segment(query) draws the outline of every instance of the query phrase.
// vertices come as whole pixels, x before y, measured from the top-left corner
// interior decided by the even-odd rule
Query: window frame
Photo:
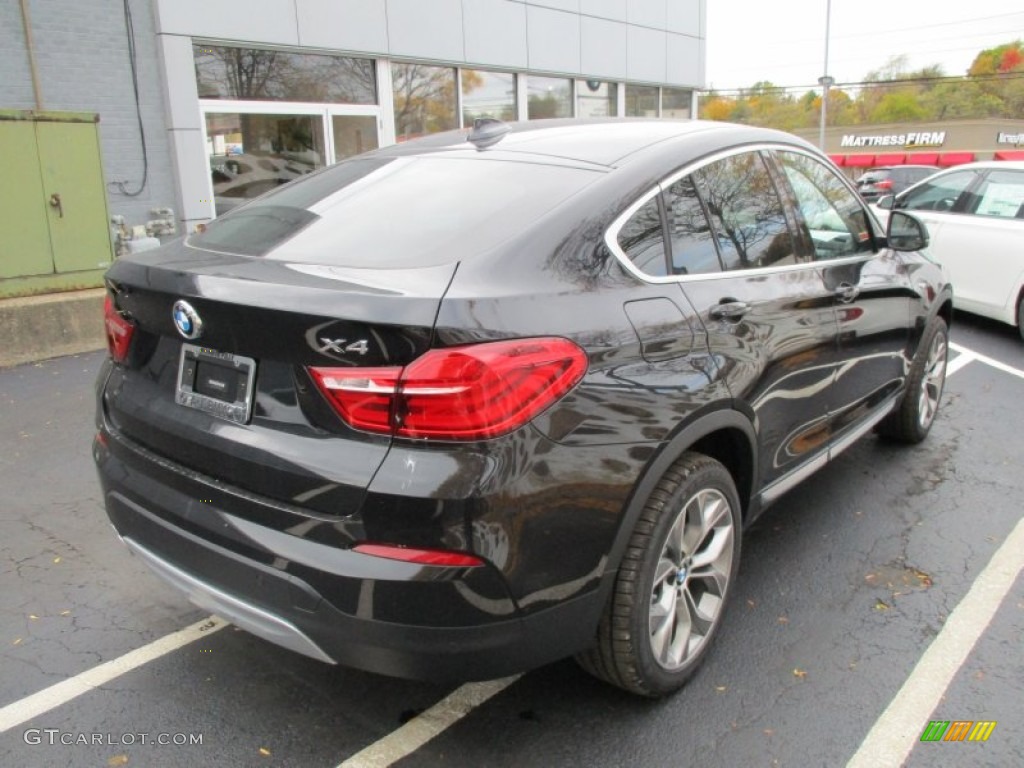
[[[678,168],[656,182],[614,218],[604,232],[604,244],[627,272],[643,282],[653,284],[680,283],[728,278],[747,277],[810,269],[820,269],[823,263],[810,260],[801,263],[778,266],[754,267],[748,269],[686,275],[651,276],[637,269],[618,245],[618,232],[627,220],[654,195],[663,193],[665,189],[679,179],[704,167],[733,155],[751,152],[770,152],[784,150],[806,155],[821,163],[821,158],[817,153],[804,147],[774,142],[759,142],[739,147],[732,147],[712,153]],[[877,250],[827,261],[829,267],[862,262],[878,257],[876,222],[868,210],[869,220]],[[857,195],[856,190],[846,177],[838,177],[851,193]],[[794,245],[799,247],[800,234],[794,233]],[[772,167],[776,161],[773,155],[768,165]],[[783,199],[784,208],[791,205],[790,201]],[[670,256],[666,243],[666,259]],[[787,220],[792,214],[786,211]],[[867,209],[861,201],[861,207]]]

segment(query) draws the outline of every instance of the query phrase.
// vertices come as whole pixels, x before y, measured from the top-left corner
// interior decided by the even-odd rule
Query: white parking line
[[[1024,567],[1024,519],[1021,519],[947,619],[941,631],[925,652],[895,697],[869,732],[858,750],[847,764],[847,768],[871,768],[902,765],[922,733],[930,715],[939,704],[952,680],[987,627]]]
[[[463,685],[433,706],[383,738],[344,761],[338,768],[386,768],[419,748],[467,715],[474,709],[505,689],[522,676],[515,675],[507,678]]]
[[[952,375],[971,362],[977,359],[972,353],[965,351],[958,353],[957,357],[950,361],[947,365],[946,375],[947,377]]]
[[[87,693],[144,664],[205,637],[229,624],[215,615],[183,629],[163,637],[113,660],[101,664],[6,706],[0,709],[0,733],[47,712],[83,694]]]
[[[997,360],[974,351],[955,343],[950,342],[949,347],[950,349],[957,352],[962,355],[969,355],[973,359],[1012,375],[1024,379],[1024,370],[1016,368]]]

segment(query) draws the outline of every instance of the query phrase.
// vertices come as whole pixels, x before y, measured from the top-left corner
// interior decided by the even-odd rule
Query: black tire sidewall
[[[716,638],[732,595],[739,566],[742,534],[739,497],[733,481],[727,470],[720,463],[709,458],[701,457],[698,467],[672,492],[652,530],[650,542],[641,560],[641,570],[637,585],[639,591],[631,628],[635,641],[637,673],[651,694],[659,695],[679,689],[696,670]],[[715,489],[722,493],[729,502],[733,528],[733,554],[730,572],[722,607],[705,643],[679,670],[668,671],[657,662],[650,647],[649,634],[650,597],[653,590],[655,570],[670,530],[684,504],[698,491],[704,489]]]

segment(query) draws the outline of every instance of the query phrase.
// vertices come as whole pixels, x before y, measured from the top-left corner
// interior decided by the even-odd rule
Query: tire
[[[922,442],[929,432],[937,413],[945,381],[948,353],[948,334],[946,322],[942,317],[936,316],[930,322],[926,329],[912,363],[905,392],[899,405],[880,423],[878,431],[880,435],[895,441],[914,444]]]
[[[1017,312],[1017,329],[1023,341],[1024,339],[1024,293],[1023,291],[1018,299]]]
[[[720,626],[739,564],[741,533],[740,503],[733,479],[722,464],[704,455],[690,452],[683,455],[660,480],[647,501],[631,535],[607,605],[598,627],[595,647],[577,656],[578,663],[589,673],[627,691],[652,698],[663,696],[682,687],[703,660]]]

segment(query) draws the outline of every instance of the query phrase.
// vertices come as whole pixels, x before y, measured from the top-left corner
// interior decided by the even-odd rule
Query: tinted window
[[[664,277],[667,273],[663,231],[657,196],[655,196],[634,213],[623,225],[618,233],[617,240],[619,245],[636,267],[648,275]]]
[[[368,157],[345,161],[273,192],[209,223],[205,232],[191,237],[190,244],[209,249],[249,255],[269,255],[280,260],[337,266],[395,268],[451,263],[493,248],[532,225],[573,194],[601,176],[599,172],[567,167],[490,160],[429,157],[395,158]]]
[[[976,172],[968,170],[957,171],[931,178],[900,198],[898,208],[910,210],[925,210],[946,211],[951,210],[962,193],[976,177]]]
[[[678,275],[695,274],[720,271],[721,267],[711,228],[705,214],[692,179],[685,176],[670,186],[666,196],[671,253],[672,273]]]
[[[993,216],[1005,218],[1024,218],[1024,173],[1002,170],[996,170],[989,173],[972,196],[969,211],[978,215]]]
[[[793,152],[779,152],[778,156],[785,174],[791,186],[805,226],[812,242],[816,259],[836,258],[873,250],[867,214],[857,199],[846,186],[827,166],[808,156]]]
[[[773,265],[795,263],[793,241],[785,219],[782,204],[762,158],[758,153],[749,152],[731,156],[699,170],[695,175],[699,190],[706,201],[715,235],[719,243],[724,264],[727,269],[762,267]]]

